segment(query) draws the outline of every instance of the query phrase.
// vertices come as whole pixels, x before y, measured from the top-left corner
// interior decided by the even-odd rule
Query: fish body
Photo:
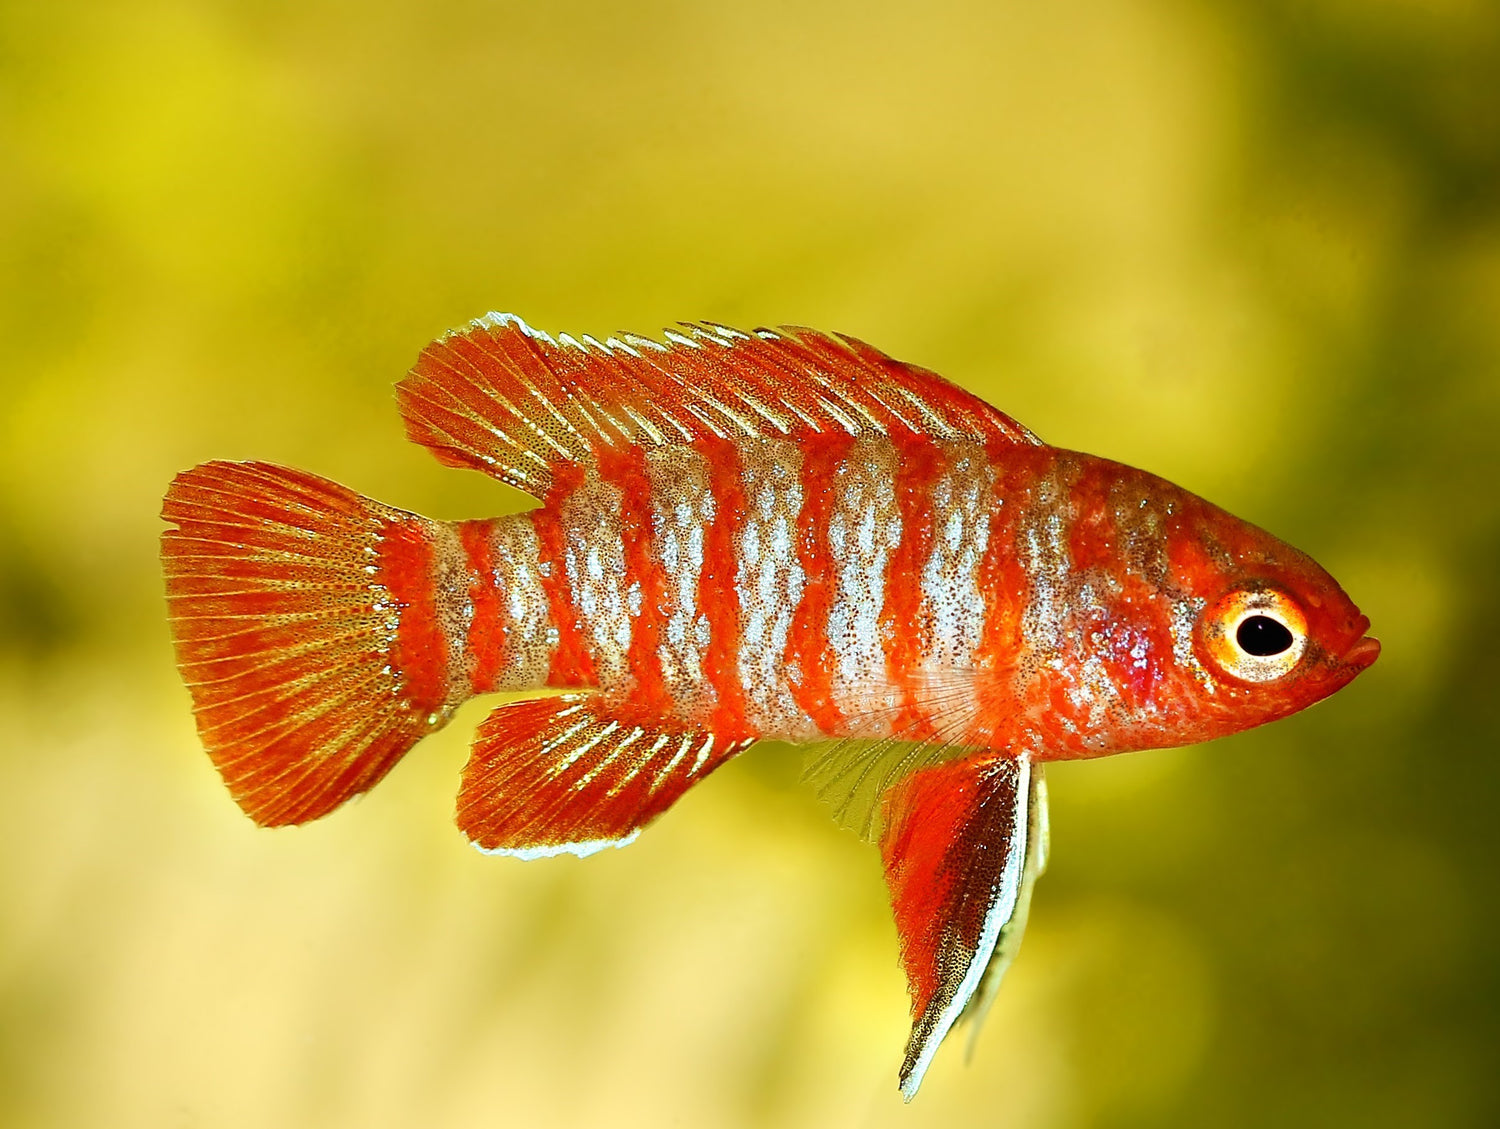
[[[432,581],[432,612],[423,614],[441,690],[428,704],[447,712],[475,693],[548,687],[600,689],[618,710],[738,740],[907,737],[1027,752],[1035,761],[1084,757],[1210,738],[1265,721],[1304,704],[1296,697],[1257,702],[1197,654],[1193,627],[1224,575],[1278,569],[1309,593],[1326,579],[1315,563],[1161,479],[1103,459],[1034,445],[991,452],[978,442],[870,439],[809,445],[762,439],[627,452],[560,481],[543,507],[522,515],[447,525],[412,518],[409,528],[433,559],[418,565]],[[1334,665],[1325,686],[1330,693],[1359,668]],[[1345,634],[1363,637],[1362,617],[1346,613]]]
[[[1344,686],[1379,653],[1364,616],[1310,557],[1148,472],[1052,446],[963,390],[850,339],[799,331],[694,327],[666,338],[552,339],[508,315],[491,315],[430,345],[398,392],[409,434],[449,464],[477,468],[534,494],[541,506],[524,514],[445,524],[381,505],[317,476],[265,464],[207,463],[178,477],[166,497],[163,553],[178,660],[194,698],[201,736],[236,800],[260,824],[304,823],[372,786],[411,746],[474,694],[555,687],[570,693],[499,706],[481,726],[460,788],[459,826],[480,849],[528,858],[624,845],[694,783],[759,738],[832,743],[809,773],[846,822],[880,841],[913,999],[914,1025],[900,1084],[910,1099],[939,1043],[962,1014],[981,1014],[1019,940],[1032,884],[1046,862],[1042,762],[1202,741],[1290,714]]]

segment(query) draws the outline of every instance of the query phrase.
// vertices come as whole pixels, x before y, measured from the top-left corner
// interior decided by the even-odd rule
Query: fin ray
[[[935,741],[887,739],[846,739],[815,745],[805,760],[802,778],[829,807],[836,823],[867,841],[873,841],[880,830],[880,811],[885,795],[904,778],[923,769],[973,754],[973,749]]]
[[[975,749],[962,739],[971,730],[976,711],[976,672],[963,668],[926,673],[921,691],[930,736],[909,738],[910,727],[883,738],[845,738],[812,746],[804,761],[802,778],[830,808],[837,824],[872,842],[881,828],[881,808],[889,792],[907,777],[926,768],[974,755]],[[904,704],[880,712],[900,722]]]
[[[167,493],[161,514],[174,525],[161,539],[170,622],[180,671],[192,696],[200,738],[238,805],[260,825],[299,823],[318,817],[376,783],[414,743],[446,718],[446,703],[417,701],[405,684],[394,648],[400,612],[383,584],[382,537],[391,530],[434,523],[379,504],[319,476],[262,463],[208,462],[177,476]]]

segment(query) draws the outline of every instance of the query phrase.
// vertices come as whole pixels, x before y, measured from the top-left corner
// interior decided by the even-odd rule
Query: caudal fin
[[[176,476],[166,495],[161,516],[178,527],[162,534],[162,551],[172,632],[180,671],[192,695],[201,739],[238,805],[262,826],[302,823],[319,817],[378,782],[415,742],[444,723],[457,702],[448,677],[447,649],[435,612],[432,562],[439,524],[380,504],[316,475],[262,463],[209,462]]]

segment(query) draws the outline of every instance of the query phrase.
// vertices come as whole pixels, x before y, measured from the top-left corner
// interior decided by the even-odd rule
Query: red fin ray
[[[463,776],[458,803],[458,826],[480,850],[529,858],[566,853],[585,855],[606,847],[624,845],[694,784],[749,744],[748,740],[730,741],[705,732],[683,732],[622,720],[596,695],[567,695],[516,702],[495,709],[481,726]]]
[[[434,625],[410,625],[411,605],[386,580],[417,589],[424,582],[419,560],[410,568],[401,554],[412,540],[431,539],[435,523],[378,504],[318,476],[266,464],[207,463],[177,476],[167,494],[162,515],[177,526],[163,534],[161,550],[177,661],[193,698],[201,738],[237,803],[260,825],[299,823],[318,817],[376,783],[415,742],[445,720],[452,704],[436,689],[435,656],[423,653],[420,685],[403,676],[400,638],[437,630]]]
[[[685,326],[685,332],[668,331],[665,345],[633,334],[601,341],[543,334],[510,314],[490,314],[429,344],[397,391],[409,438],[429,448],[444,464],[477,468],[541,499],[549,493],[555,464],[592,462],[601,448],[775,436],[915,434],[1006,443],[1038,443],[1030,432],[983,401],[926,370],[894,360],[858,340],[797,328],[745,332],[711,324]]]

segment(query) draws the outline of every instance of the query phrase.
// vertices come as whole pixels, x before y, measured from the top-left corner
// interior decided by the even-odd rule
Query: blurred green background
[[[1500,686],[1500,9],[1479,0],[1075,0],[974,3],[546,4],[12,0],[0,5],[0,1125],[11,1126],[1475,1126],[1500,1124],[1496,686]],[[521,508],[522,497],[404,443],[389,388],[433,335],[494,307],[554,331],[649,330],[690,317],[744,325],[796,322],[850,332],[978,390],[1051,441],[1145,466],[1209,497],[1318,556],[1370,614],[1386,654],[1357,684],[1308,714],[1217,744],[1054,769],[1054,866],[1037,892],[1030,935],[969,1066],[947,1046],[909,1109],[894,1088],[908,1011],[875,853],[834,826],[798,783],[793,751],[763,747],[717,774],[626,852],[530,864],[480,857],[451,827],[452,796],[481,701],[353,807],[306,829],[262,833],[236,812],[200,750],[167,639],[156,554],[159,499],[173,472],[207,458],[266,458],[309,468],[394,504],[451,519]]]

